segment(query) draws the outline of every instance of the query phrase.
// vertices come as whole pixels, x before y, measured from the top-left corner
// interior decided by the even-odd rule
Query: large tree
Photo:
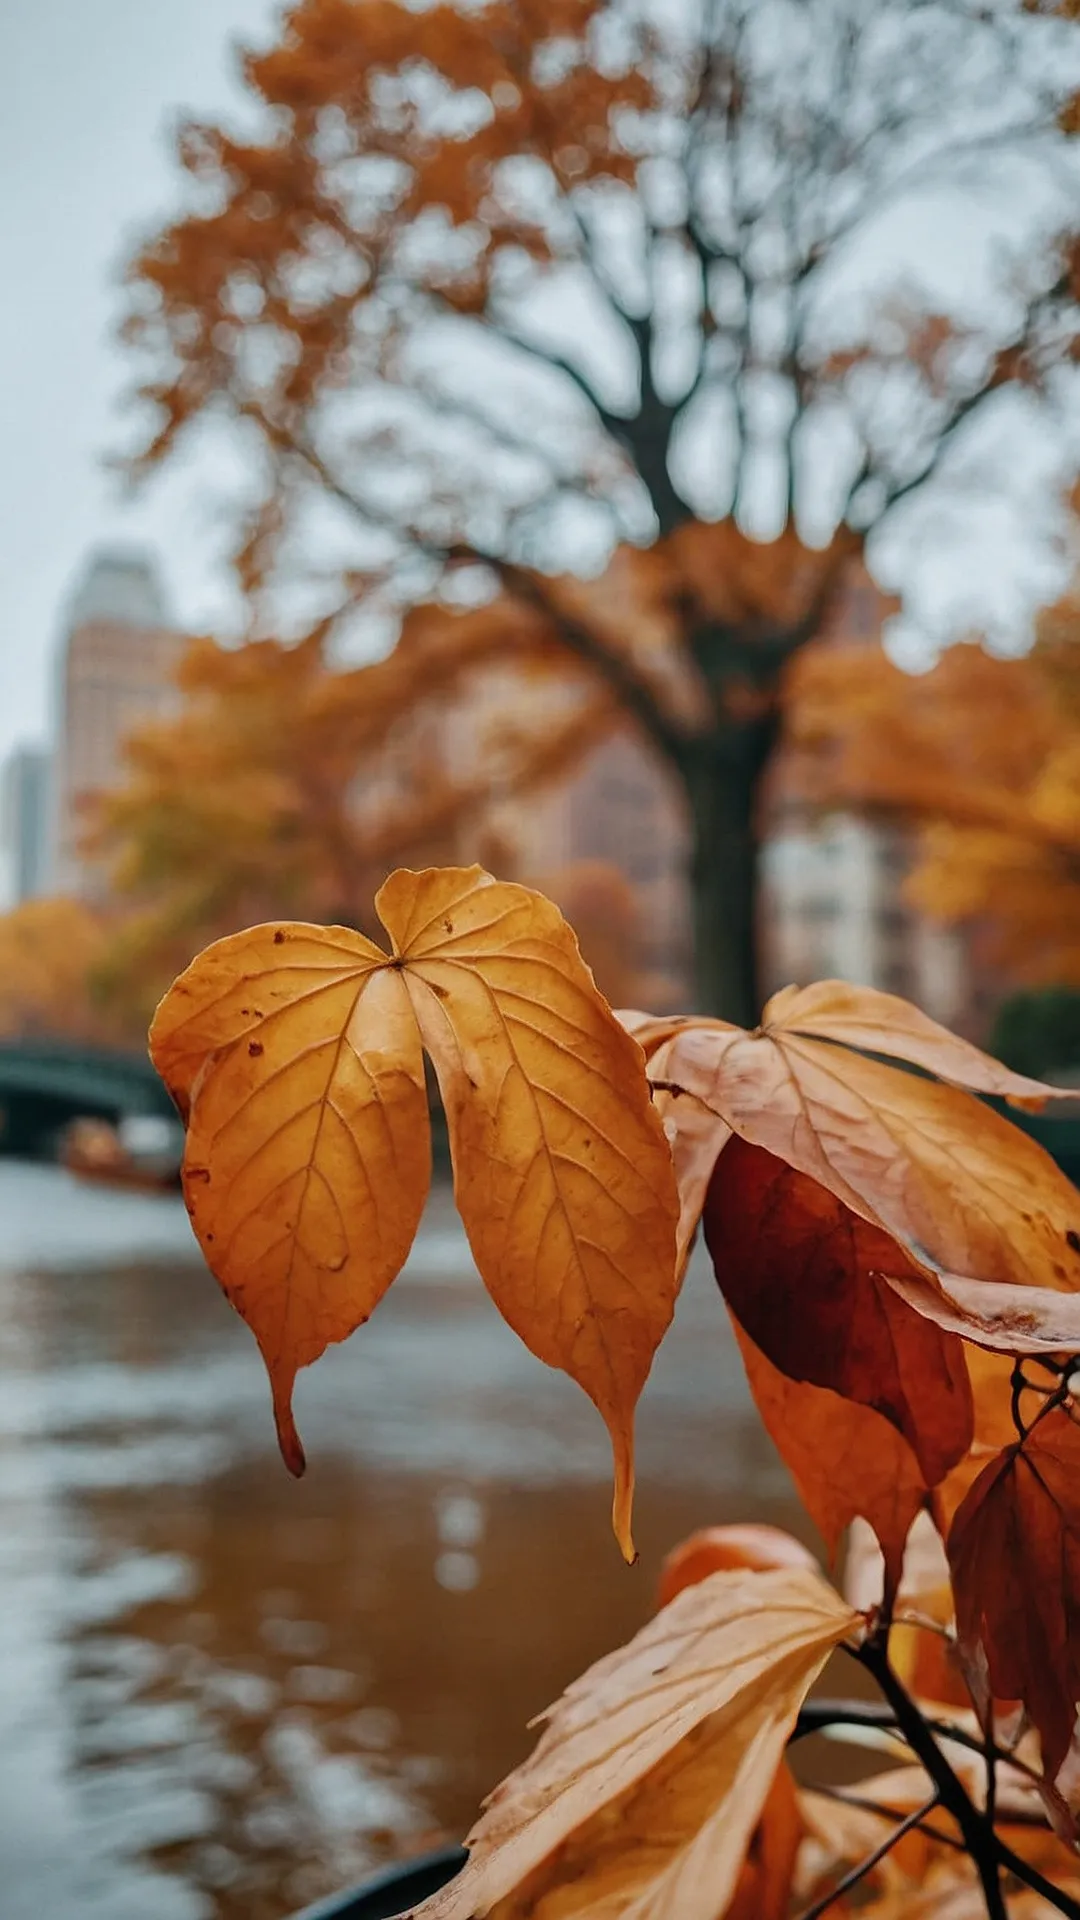
[[[627,712],[683,785],[692,819],[700,1002],[741,1018],[753,1012],[754,795],[776,732],[780,669],[825,619],[845,561],[903,500],[942,477],[972,424],[1012,388],[1035,407],[1058,398],[1056,369],[1076,351],[1077,253],[1061,231],[1068,123],[1060,118],[1076,28],[1012,0],[513,0],[415,7],[398,0],[299,0],[274,47],[243,60],[259,124],[250,137],[203,124],[181,137],[193,203],[134,263],[131,334],[152,365],[144,388],[157,417],[143,460],[162,461],[193,422],[225,423],[251,455],[239,557],[248,587],[271,593],[318,558],[317,611],[356,609],[376,623],[411,603],[499,596],[501,647],[537,640],[603,684],[597,725]],[[676,555],[663,612],[677,655],[673,677],[642,670],[640,650],[575,604],[556,573],[600,571],[611,554],[659,542]],[[916,214],[929,234],[943,201],[996,242],[954,302],[898,257]],[[717,522],[708,539],[678,548],[688,523]]]

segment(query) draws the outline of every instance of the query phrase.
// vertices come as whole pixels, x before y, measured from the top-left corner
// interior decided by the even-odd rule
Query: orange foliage
[[[157,423],[136,465],[162,461],[199,420],[231,421],[257,476],[239,516],[239,569],[266,631],[278,584],[294,575],[314,512],[340,529],[340,606],[357,617],[406,615],[399,715],[428,694],[414,628],[442,627],[446,653],[500,627],[508,654],[541,652],[575,690],[559,759],[622,711],[681,781],[693,827],[698,908],[701,1002],[749,1020],[757,1010],[753,975],[754,795],[775,736],[779,669],[824,624],[845,559],[861,552],[868,525],[929,479],[976,411],[1009,382],[1044,400],[1052,368],[1073,352],[1078,331],[1073,264],[1064,239],[1035,238],[980,324],[898,305],[889,286],[859,319],[832,276],[906,181],[967,193],[956,152],[967,99],[977,129],[986,97],[1007,89],[1026,130],[1055,127],[1058,92],[1027,77],[1031,24],[983,9],[959,46],[945,10],[886,0],[867,13],[812,0],[792,34],[747,31],[740,0],[678,16],[606,0],[489,0],[479,7],[375,0],[295,0],[273,45],[245,57],[251,132],[193,124],[180,139],[191,203],[132,263],[129,335],[148,370],[141,390]],[[853,449],[820,547],[807,545],[805,507],[819,513],[823,494],[802,451],[801,422],[843,421],[836,443]],[[709,484],[722,518],[708,526],[676,469],[683,434],[715,455]],[[758,438],[745,396],[766,376],[790,429]],[[498,597],[478,613],[450,611],[463,567]],[[748,506],[767,492],[772,538],[750,537]],[[564,569],[587,552],[604,581],[567,579]],[[571,341],[547,330],[544,315],[573,313]],[[775,306],[791,335],[770,348]],[[566,528],[582,532],[568,563]],[[744,183],[771,180],[758,200]]]
[[[1080,603],[1070,594],[1043,616],[1036,650],[1024,658],[1001,660],[971,642],[949,648],[932,671],[918,677],[905,674],[874,649],[831,646],[808,648],[791,669],[788,685],[789,791],[811,805],[888,813],[920,827],[919,860],[908,886],[912,900],[940,920],[974,923],[986,929],[990,957],[1017,982],[1080,985],[1080,639]]]
[[[95,1040],[111,1040],[124,1037],[123,1016],[109,1018],[91,994],[90,979],[106,950],[108,934],[102,918],[84,903],[66,897],[30,899],[0,917],[0,1038],[15,1038],[37,1034]]]
[[[127,744],[127,780],[99,806],[95,839],[111,860],[114,889],[124,909],[97,969],[113,1003],[135,1002],[150,1012],[170,976],[204,942],[237,922],[276,914],[371,928],[373,894],[388,863],[404,857],[434,858],[493,849],[482,813],[511,756],[521,786],[552,776],[592,715],[572,716],[557,740],[539,719],[520,729],[509,750],[492,719],[470,728],[467,703],[461,708],[465,731],[455,751],[449,743],[451,722],[442,706],[448,676],[460,674],[465,655],[486,664],[493,643],[481,622],[472,636],[432,637],[420,626],[388,661],[337,671],[326,660],[323,632],[291,647],[267,640],[228,650],[204,639],[192,643],[179,669],[182,704],[177,715],[139,729]],[[415,674],[423,681],[424,699],[403,697]]]
[[[796,1540],[762,1526],[704,1529],[666,1560],[657,1619],[575,1682],[545,1716],[534,1754],[494,1792],[469,1838],[467,1866],[416,1913],[430,1919],[780,1920],[809,1897],[808,1914],[847,1900],[871,1915],[1004,1913],[993,1889],[1006,1868],[1032,1920],[1055,1910],[1054,1887],[1080,1879],[1059,1835],[1076,1837],[1080,1685],[1080,1457],[1073,1394],[1080,1340],[1080,1233],[1077,1192],[1043,1152],[974,1096],[1041,1105],[1061,1091],[1013,1072],[893,996],[832,981],[777,994],[754,1031],[699,1017],[612,1016],[557,909],[541,895],[473,868],[393,873],[376,897],[390,952],[350,930],[284,922],[218,940],[176,981],[154,1018],[151,1053],[186,1120],[184,1196],[207,1261],[255,1333],[268,1367],[282,1452],[295,1473],[305,1464],[290,1409],[296,1371],[366,1320],[407,1258],[431,1174],[422,1048],[433,1062],[447,1116],[457,1202],[480,1274],[507,1321],[538,1357],[572,1374],[608,1422],[615,1456],[614,1530],[629,1559],[635,1405],[673,1310],[685,1248],[700,1219],[761,1415],[831,1551],[848,1523],[865,1517],[879,1545],[856,1544],[844,1603]],[[886,1705],[869,1730],[912,1759],[837,1805],[795,1788],[784,1758],[789,1738],[823,1725],[867,1721],[865,1703],[803,1705],[830,1652],[842,1644],[878,1682]]]

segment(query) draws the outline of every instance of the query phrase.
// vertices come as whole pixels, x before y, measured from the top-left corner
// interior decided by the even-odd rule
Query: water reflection
[[[445,1195],[436,1195],[410,1268],[363,1333],[302,1380],[297,1409],[312,1466],[304,1483],[291,1482],[274,1455],[266,1388],[251,1340],[192,1257],[175,1203],[109,1198],[109,1236],[97,1193],[87,1227],[83,1193],[58,1174],[0,1164],[0,1217],[16,1221],[0,1271],[0,1843],[5,1920],[274,1920],[391,1857],[462,1834],[483,1792],[529,1746],[524,1724],[590,1659],[633,1629],[648,1610],[659,1554],[692,1525],[749,1512],[791,1523],[788,1487],[752,1415],[711,1284],[695,1271],[642,1408],[638,1569],[624,1570],[607,1531],[608,1461],[600,1421],[569,1382],[544,1372],[504,1329],[472,1274]],[[35,1259],[33,1215],[47,1220]]]

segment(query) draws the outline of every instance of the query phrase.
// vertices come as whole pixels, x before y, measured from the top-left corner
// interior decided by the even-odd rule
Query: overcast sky
[[[0,759],[16,739],[40,736],[46,727],[50,664],[64,599],[89,549],[98,541],[146,542],[157,550],[176,614],[192,626],[228,615],[231,587],[220,565],[212,475],[198,488],[182,470],[130,505],[101,458],[123,438],[118,402],[130,370],[112,337],[121,303],[116,284],[119,265],[140,233],[152,229],[178,202],[170,129],[186,110],[219,111],[240,98],[229,47],[236,38],[264,40],[279,11],[273,0],[0,0],[0,276]]]
[[[119,401],[132,370],[113,336],[121,305],[118,270],[136,240],[177,208],[180,191],[170,132],[185,112],[219,113],[242,105],[230,48],[237,38],[266,39],[278,14],[277,0],[0,0],[0,264],[4,287],[0,326],[0,758],[20,739],[42,738],[47,728],[53,656],[66,596],[91,547],[100,542],[146,542],[157,552],[176,620],[192,629],[226,628],[236,620],[236,601],[223,557],[229,526],[221,507],[237,475],[196,457],[188,458],[131,503],[103,460],[125,437]],[[910,588],[916,617],[953,631],[994,607],[1004,634],[1021,634],[1034,594],[1053,582],[1036,538],[1052,494],[1054,458],[1044,435],[1002,441],[998,433],[980,451],[982,467],[1005,485],[993,500],[965,504],[955,519],[929,507],[879,545],[872,556],[887,585]],[[889,246],[937,259],[960,285],[969,273],[962,209],[953,226],[926,207]]]

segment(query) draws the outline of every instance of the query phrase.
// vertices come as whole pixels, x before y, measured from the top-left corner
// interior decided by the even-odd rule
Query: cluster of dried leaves
[[[152,1054],[188,1122],[184,1192],[206,1260],[254,1331],[269,1369],[282,1452],[294,1472],[304,1465],[290,1407],[296,1371],[365,1320],[404,1263],[424,1206],[431,1165],[422,1049],[433,1062],[448,1118],[457,1200],[480,1274],[505,1318],[538,1357],[569,1372],[595,1401],[613,1436],[616,1536],[630,1558],[633,1410],[667,1323],[700,1221],[761,1414],[831,1552],[852,1522],[867,1522],[881,1548],[878,1569],[843,1601],[801,1550],[743,1539],[684,1559],[654,1622],[574,1684],[548,1715],[534,1755],[495,1793],[471,1839],[466,1870],[423,1910],[437,1920],[477,1915],[701,1920],[820,1911],[853,1885],[877,1915],[1080,1912],[1074,1842],[1080,1802],[1080,1444],[1070,1384],[1080,1341],[1080,1196],[1044,1153],[976,1095],[1040,1105],[1056,1090],[1011,1072],[893,996],[832,982],[777,994],[753,1033],[718,1020],[611,1014],[557,909],[540,895],[472,868],[394,873],[377,896],[389,954],[355,932],[296,924],[256,927],[209,947],[170,989],[151,1030]],[[794,1789],[783,1754],[829,1652],[843,1645],[868,1667],[884,1693],[890,1755],[909,1762],[848,1802]]]

